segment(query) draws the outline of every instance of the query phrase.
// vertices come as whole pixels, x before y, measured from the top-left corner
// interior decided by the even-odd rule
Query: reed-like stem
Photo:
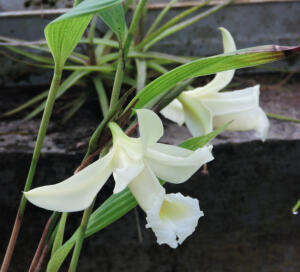
[[[62,73],[62,69],[55,67],[52,81],[49,92],[41,122],[33,154],[27,178],[25,184],[24,188],[24,192],[28,191],[31,187],[34,176],[44,140],[48,126],[56,96],[59,86],[61,78]],[[20,229],[27,202],[27,200],[23,194],[20,203],[11,235],[7,249],[5,255],[1,268],[1,272],[5,272],[8,270]]]
[[[89,219],[94,207],[95,199],[94,199],[91,205],[84,211],[82,219],[81,224],[78,230],[78,234],[75,247],[73,253],[69,269],[69,272],[74,272],[76,271],[79,258],[81,250],[85,236],[85,232],[88,224]]]

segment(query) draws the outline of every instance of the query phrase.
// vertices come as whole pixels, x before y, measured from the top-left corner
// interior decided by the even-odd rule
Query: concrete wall
[[[217,28],[223,26],[230,30],[234,37],[238,48],[242,48],[267,44],[292,45],[300,44],[300,33],[298,29],[300,22],[300,1],[285,1],[274,3],[259,3],[239,5],[235,4],[225,8],[217,13],[206,18],[189,27],[178,34],[170,36],[162,41],[151,49],[181,55],[204,56],[216,54],[222,52],[221,38]],[[43,28],[54,18],[50,16],[31,16],[27,17],[7,18],[0,17],[0,35],[30,40],[37,40],[43,38]],[[0,0],[0,11],[19,10],[27,10],[41,8],[41,1],[27,0]],[[0,83],[6,80],[4,75],[9,75],[8,78],[17,70],[28,69],[28,67],[20,66],[14,67],[15,63],[1,57],[0,61],[4,68],[0,69]],[[290,59],[276,63],[274,67],[293,70],[300,66],[300,58],[296,56]],[[44,1],[43,8],[57,8],[70,6],[70,1],[52,1]],[[157,9],[151,9],[148,15],[147,26],[153,21],[159,12]],[[169,13],[167,19],[171,18],[183,10],[179,8],[175,8]],[[35,79],[41,79],[41,76],[46,74],[39,71],[39,76]],[[160,0],[150,1],[150,3],[161,2]],[[103,25],[99,24],[99,28],[103,30]]]

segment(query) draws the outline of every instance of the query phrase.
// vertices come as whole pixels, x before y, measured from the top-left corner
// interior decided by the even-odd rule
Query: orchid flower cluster
[[[212,161],[211,146],[200,148],[195,151],[190,151],[186,149],[157,142],[163,134],[163,126],[161,120],[153,111],[142,109],[137,111],[139,126],[140,138],[129,138],[116,123],[112,122],[108,125],[113,137],[113,145],[109,152],[103,157],[73,176],[58,184],[37,188],[25,193],[28,200],[39,207],[62,212],[70,212],[84,210],[91,204],[94,198],[112,173],[115,181],[114,193],[119,193],[128,186],[142,209],[147,213],[147,227],[152,228],[156,235],[159,244],[165,243],[174,248],[194,231],[198,220],[203,214],[199,206],[198,200],[189,197],[185,197],[181,194],[167,194],[164,188],[160,183],[158,178],[176,184],[184,182],[190,178],[203,164]]]
[[[43,186],[24,193],[26,197],[31,203],[46,209],[61,212],[72,212],[84,210],[89,207],[98,193],[112,174],[115,182],[114,194],[120,193],[128,187],[145,213],[147,222],[146,227],[153,230],[159,244],[167,244],[174,249],[195,231],[199,218],[204,215],[200,208],[198,200],[178,193],[174,194],[168,194],[160,182],[164,181],[176,184],[184,183],[203,165],[213,160],[212,145],[205,146],[192,151],[181,147],[158,143],[159,139],[163,136],[163,124],[157,114],[147,109],[136,110],[138,120],[140,137],[134,138],[127,136],[122,130],[117,123],[111,121],[108,125],[112,135],[112,146],[107,154],[85,168],[81,171],[62,182],[54,185]],[[234,74],[234,70],[218,73],[212,81],[206,86],[183,92],[165,108],[160,112],[165,116],[181,125],[185,122],[192,135],[197,136],[209,133],[216,127],[220,126],[232,121],[226,129],[230,130],[256,130],[261,139],[265,140],[269,125],[268,119],[263,111],[259,106],[259,85],[241,90],[229,92],[218,92],[230,83]],[[233,38],[226,29],[221,28],[225,53],[237,50]]]

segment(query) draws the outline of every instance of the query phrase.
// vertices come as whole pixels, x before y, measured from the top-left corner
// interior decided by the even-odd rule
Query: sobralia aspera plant
[[[234,42],[228,30],[221,28],[225,54],[191,60],[171,70],[167,70],[161,64],[153,62],[152,67],[159,69],[163,74],[148,83],[144,73],[148,57],[142,57],[142,61],[136,59],[137,75],[136,85],[139,92],[129,101],[130,89],[121,95],[121,88],[128,87],[127,72],[131,70],[132,62],[129,55],[136,50],[140,50],[143,54],[157,41],[178,29],[179,25],[168,25],[155,31],[160,20],[168,10],[164,10],[148,31],[148,35],[140,43],[136,43],[134,37],[148,1],[140,0],[136,5],[131,22],[127,28],[124,14],[129,4],[119,0],[87,0],[82,2],[76,1],[73,9],[51,22],[44,30],[48,47],[53,57],[53,77],[46,101],[34,152],[12,234],[2,266],[1,271],[7,272],[28,201],[42,208],[53,211],[46,226],[39,246],[30,267],[30,271],[39,271],[42,263],[48,255],[47,271],[54,272],[59,270],[66,257],[72,252],[69,271],[76,270],[84,238],[95,234],[115,221],[139,204],[146,214],[147,226],[153,230],[159,244],[167,244],[174,249],[193,233],[202,214],[198,200],[181,194],[167,194],[163,184],[167,182],[178,184],[185,182],[204,164],[213,160],[212,147],[209,142],[224,129],[235,130],[256,130],[261,138],[265,139],[268,127],[268,120],[259,105],[259,86],[231,92],[220,92],[231,80],[236,69],[254,66],[279,60],[299,51],[300,47],[289,47],[272,45],[236,50]],[[62,91],[61,77],[70,60],[80,57],[80,53],[72,53],[90,22],[95,25],[95,16],[100,16],[110,29],[108,36],[114,34],[116,40],[111,41],[118,49],[115,54],[116,65],[82,65],[75,73],[84,72],[108,68],[114,77],[108,106],[107,93],[103,92],[101,77],[93,76],[103,113],[103,118],[91,137],[85,157],[74,173],[66,180],[56,184],[45,186],[40,181],[36,181],[35,188],[31,189],[38,161],[55,100]],[[177,146],[162,144],[158,142],[163,134],[163,125],[156,112],[162,111],[165,116],[181,124],[185,121],[193,136]],[[63,239],[68,213],[84,210],[80,226],[69,239]],[[98,207],[95,207],[95,198],[112,173],[115,183],[114,193]],[[197,77],[216,73],[215,78],[208,85],[191,90],[190,80]],[[138,127],[139,137],[131,137]],[[99,59],[109,56],[99,54]],[[176,1],[171,1],[169,7]],[[90,39],[94,40],[92,33]]]

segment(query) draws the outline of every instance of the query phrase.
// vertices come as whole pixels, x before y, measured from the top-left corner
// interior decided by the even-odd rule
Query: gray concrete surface
[[[217,28],[223,26],[230,30],[234,37],[238,48],[242,48],[266,44],[295,45],[300,43],[300,33],[297,28],[300,24],[300,1],[288,1],[290,2],[268,3],[260,3],[240,5],[232,5],[200,21],[177,34],[168,37],[152,48],[154,50],[181,55],[204,56],[216,54],[222,52],[222,46],[220,36]],[[44,27],[54,18],[52,16],[32,17],[6,18],[0,18],[0,35],[29,40],[37,40],[44,38],[43,31]],[[0,61],[3,67],[0,71],[0,85],[14,74],[17,74],[24,70],[32,69],[34,73],[35,77],[31,76],[27,78],[27,81],[47,82],[50,78],[49,74],[25,65],[18,65],[4,57],[0,57]],[[10,1],[0,0],[0,11],[40,8],[40,1]],[[299,68],[299,56],[294,58],[276,63],[274,67],[292,70]],[[57,8],[67,6],[68,1],[46,1],[43,5],[44,8]],[[148,15],[147,20],[148,27],[158,14],[159,10],[151,10]],[[170,19],[183,10],[181,9],[173,9],[168,15],[166,19]],[[240,70],[240,73],[250,72],[254,70]],[[99,24],[98,29],[103,29],[103,24]],[[22,84],[26,83],[23,79]]]

